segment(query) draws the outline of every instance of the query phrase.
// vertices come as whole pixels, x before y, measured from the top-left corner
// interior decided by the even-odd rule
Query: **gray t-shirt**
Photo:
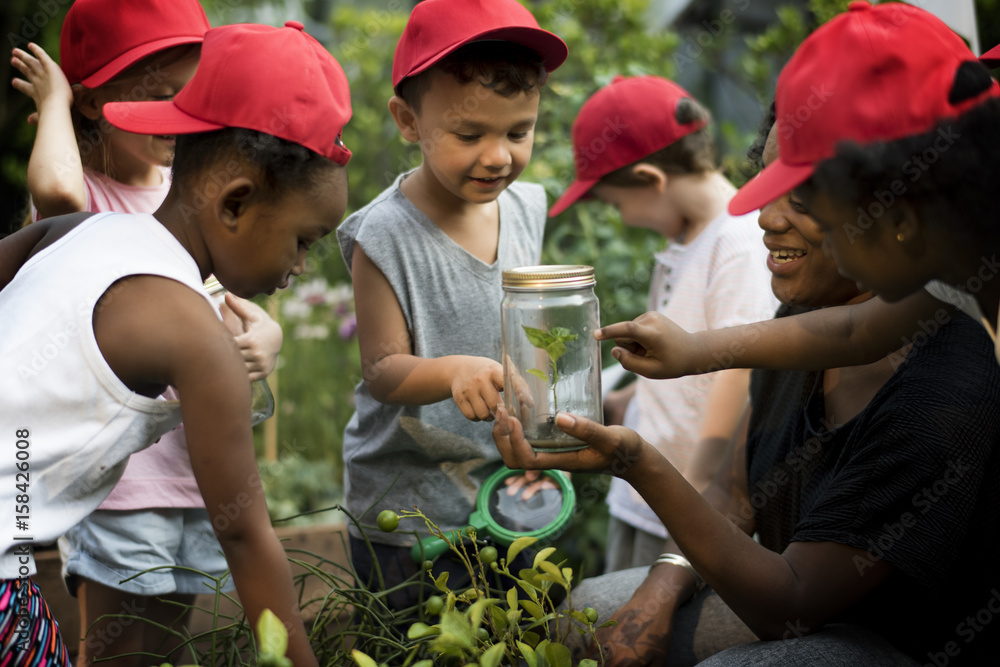
[[[460,247],[404,196],[400,189],[404,174],[367,206],[350,216],[336,231],[341,251],[350,269],[355,242],[386,276],[402,309],[413,346],[412,354],[426,359],[452,355],[473,355],[501,361],[500,305],[502,298],[502,270],[539,263],[546,213],[546,198],[541,185],[513,183],[499,198],[500,230],[497,261],[489,266]],[[418,508],[444,530],[464,527],[475,505],[476,494],[483,480],[502,464],[491,436],[492,423],[468,421],[451,399],[424,406],[389,406],[373,399],[362,380],[355,388],[356,412],[346,428],[343,447],[346,507],[361,522],[372,524],[379,511]],[[407,533],[367,533],[371,540],[405,547],[415,540]],[[400,528],[426,530],[421,526],[403,524]],[[387,354],[409,350],[385,350]]]

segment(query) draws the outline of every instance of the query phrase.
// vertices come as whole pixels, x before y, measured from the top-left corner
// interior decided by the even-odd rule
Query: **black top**
[[[877,557],[895,567],[887,582],[836,620],[861,624],[879,633],[923,663],[957,665],[992,664],[1000,653],[1000,503],[1000,434],[1000,372],[990,339],[980,324],[959,313],[911,352],[864,410],[846,424],[833,430],[825,427],[821,372],[754,371],[751,382],[752,414],[747,446],[749,492],[761,544],[780,553],[793,541],[830,541],[866,550],[870,557],[855,560],[860,577]]]

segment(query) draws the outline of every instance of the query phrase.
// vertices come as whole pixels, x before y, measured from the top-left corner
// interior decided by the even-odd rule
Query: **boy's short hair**
[[[647,182],[634,173],[633,167],[640,163],[650,164],[669,174],[697,174],[713,171],[717,168],[715,143],[707,127],[703,127],[681,137],[675,142],[647,156],[607,174],[600,179],[599,183],[615,186],[630,187],[645,185]],[[698,122],[708,124],[711,118],[710,112],[691,98],[683,98],[678,101],[675,113],[675,120],[681,125]]]
[[[273,200],[290,191],[306,191],[329,178],[330,170],[341,168],[337,163],[299,144],[263,132],[241,128],[226,128],[210,132],[177,135],[172,171],[172,180],[197,194],[207,188],[215,188],[237,175],[258,177],[263,186],[263,193],[268,200]]]
[[[475,81],[505,97],[512,97],[521,93],[530,93],[543,84],[547,75],[541,55],[532,49],[518,44],[493,41],[468,43],[450,54],[430,68],[410,77],[404,78],[396,88],[396,94],[418,113],[423,95],[430,89],[431,72],[437,69],[451,76],[462,85]]]
[[[409,82],[433,67],[443,65],[445,60],[451,61],[449,73],[461,81],[484,80],[499,93],[513,95],[523,90],[529,90],[545,80],[545,73],[552,72],[564,62],[568,53],[565,43],[555,34],[541,29],[531,12],[516,0],[423,0],[413,9],[394,52],[392,76],[394,92],[417,110],[426,87],[426,81]],[[465,64],[456,54],[460,50],[476,63]],[[536,69],[536,60],[541,70],[540,76],[530,72]]]
[[[575,180],[559,198],[548,212],[550,217],[557,215],[588,193],[598,182],[627,186],[644,184],[631,173],[633,165],[641,162],[649,163],[671,173],[701,173],[715,169],[715,147],[706,127],[711,119],[710,113],[676,83],[658,76],[618,77],[584,102],[573,124],[572,133],[574,156]]]

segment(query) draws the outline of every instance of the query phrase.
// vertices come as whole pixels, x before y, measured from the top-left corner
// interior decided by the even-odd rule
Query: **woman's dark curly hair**
[[[848,142],[840,144],[834,157],[820,163],[811,179],[803,188],[808,196],[810,187],[836,194],[837,197],[863,209],[873,218],[879,217],[895,198],[905,198],[925,222],[946,227],[969,242],[994,244],[1000,237],[995,193],[1000,175],[1000,98],[992,97],[968,110],[959,117],[946,119],[929,131],[897,140],[864,145]],[[979,96],[994,83],[988,71],[977,62],[971,61],[962,64],[957,72],[949,100],[953,105]]]

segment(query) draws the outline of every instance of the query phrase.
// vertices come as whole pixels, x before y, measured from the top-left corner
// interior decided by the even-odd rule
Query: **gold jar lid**
[[[590,287],[596,284],[593,267],[585,265],[541,265],[514,268],[503,271],[502,278],[502,285],[504,289],[516,291],[541,290],[559,290],[576,289]]]

